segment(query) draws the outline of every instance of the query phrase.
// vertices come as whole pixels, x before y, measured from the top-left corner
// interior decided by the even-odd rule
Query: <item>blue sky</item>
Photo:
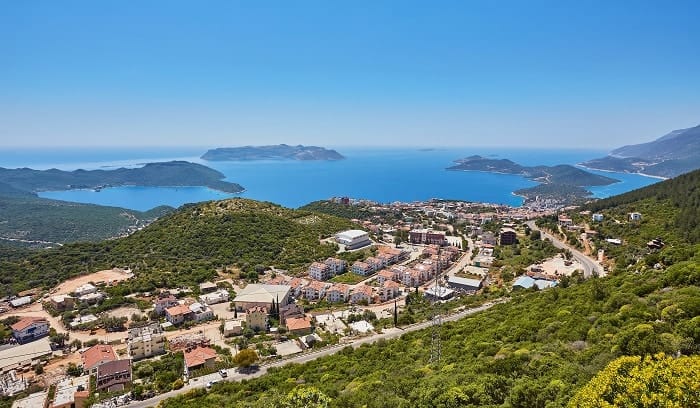
[[[184,2],[180,1],[26,1],[6,2],[0,15],[0,143],[4,146],[55,146],[174,145],[226,146],[275,143],[332,145],[513,146],[612,147],[651,140],[673,129],[700,125],[700,1],[477,1],[370,1],[350,2],[306,1],[253,2],[231,1]]]

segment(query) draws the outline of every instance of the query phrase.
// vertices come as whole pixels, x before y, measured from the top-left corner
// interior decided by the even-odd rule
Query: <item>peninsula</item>
[[[228,193],[238,193],[244,190],[241,185],[224,181],[224,174],[203,165],[184,161],[172,161],[168,162],[148,163],[138,168],[122,168],[111,170],[86,170],[64,171],[56,169],[42,170],[37,170],[26,168],[12,169],[0,168],[0,179],[4,184],[4,189],[9,191],[34,193],[44,191],[57,191],[77,189],[92,189],[99,190],[108,187],[131,186],[173,187],[190,186],[202,186]]]
[[[316,146],[304,146],[302,145],[292,146],[284,144],[279,145],[257,146],[249,146],[209,149],[201,158],[208,161],[242,161],[265,160],[299,160],[303,161],[322,160],[341,160],[346,158],[334,150]]]
[[[453,166],[447,168],[447,170],[476,171],[518,175],[540,183],[539,185],[519,190],[514,193],[525,198],[526,204],[531,204],[535,201],[545,201],[553,205],[566,205],[584,200],[592,194],[584,187],[591,186],[602,186],[619,182],[619,180],[591,173],[570,165],[542,166],[523,166],[507,159],[490,159],[477,155],[457,160]]]
[[[580,164],[588,168],[610,171],[634,173],[664,178],[670,178],[700,168],[700,125],[692,128],[675,130],[651,142],[633,145],[624,146],[614,150],[606,157],[590,160]]]

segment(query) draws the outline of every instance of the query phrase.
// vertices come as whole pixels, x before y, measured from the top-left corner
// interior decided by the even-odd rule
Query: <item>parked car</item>
[[[221,376],[221,377],[226,378],[227,376],[227,371],[225,369],[221,369],[220,368],[219,373]]]

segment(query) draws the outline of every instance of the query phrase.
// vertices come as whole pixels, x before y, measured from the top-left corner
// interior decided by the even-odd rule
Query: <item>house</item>
[[[412,244],[433,244],[442,246],[447,244],[444,232],[436,231],[431,230],[433,229],[415,229],[410,231],[409,232],[409,242]]]
[[[203,304],[210,305],[227,302],[229,301],[229,294],[228,290],[224,289],[219,289],[219,290],[201,295],[199,299]]]
[[[336,258],[328,258],[324,262],[330,269],[332,275],[336,275],[340,274],[344,272],[347,266],[347,262],[344,260]]]
[[[338,283],[330,287],[326,292],[326,298],[329,302],[333,303],[340,302],[345,302],[349,299],[350,287],[346,284]]]
[[[502,228],[500,232],[500,245],[512,245],[516,243],[517,241],[516,235],[516,231],[512,228]]]
[[[633,212],[629,214],[629,217],[630,221],[641,221],[642,217],[642,214],[638,212]]]
[[[332,277],[331,267],[327,264],[318,262],[313,262],[309,268],[308,272],[310,277],[318,281],[324,281]]]
[[[111,361],[98,365],[96,375],[96,379],[95,383],[97,391],[105,391],[110,392],[121,391],[125,389],[127,385],[131,384],[132,376],[132,359],[124,359],[120,360]]]
[[[453,276],[450,276],[447,281],[448,285],[450,288],[462,291],[469,293],[473,293],[481,289],[482,285],[482,281],[479,279],[471,279]]]
[[[273,300],[279,305],[285,305],[289,303],[289,297],[292,289],[291,282],[290,285],[278,285],[256,284],[250,284],[238,292],[233,301],[237,310],[241,311],[256,307],[264,307],[271,311]]]
[[[246,313],[246,322],[247,328],[256,331],[262,331],[266,332],[268,327],[268,311],[265,307],[257,307],[249,308]]]
[[[77,378],[69,377],[64,379],[56,383],[53,399],[48,401],[48,407],[53,408],[81,408],[85,406],[85,400],[89,397],[90,379],[90,375],[85,375]],[[43,404],[40,408],[44,408]]]
[[[297,298],[301,296],[303,292],[303,288],[308,284],[308,282],[303,280],[300,278],[293,278],[289,283],[289,285],[291,289],[290,291],[291,295]]]
[[[327,286],[324,282],[318,281],[312,281],[309,285],[304,288],[304,294],[307,300],[318,300],[322,299],[325,295]]]
[[[573,220],[566,215],[564,214],[558,216],[558,222],[560,226],[568,226],[573,225]]]
[[[360,261],[357,261],[353,263],[352,268],[352,272],[362,276],[367,276],[374,272],[374,270],[372,266],[364,262]]]
[[[185,375],[189,376],[192,370],[203,368],[214,368],[217,355],[216,351],[209,347],[203,347],[199,346],[191,350],[184,352],[185,370]]]
[[[335,235],[335,239],[337,243],[344,245],[346,250],[351,250],[361,248],[372,244],[372,243],[367,232],[360,230],[348,230]]]
[[[226,337],[234,336],[242,334],[243,330],[242,320],[238,319],[230,320],[225,321],[224,326],[223,335]]]
[[[601,222],[605,219],[604,218],[603,214],[596,213],[592,215],[592,221],[597,222]]]
[[[387,281],[393,281],[395,277],[395,273],[389,270],[383,269],[377,274],[377,280],[380,285],[382,285]]]
[[[379,289],[379,295],[381,302],[385,302],[398,296],[399,294],[400,285],[398,283],[391,280],[386,280]]]
[[[280,323],[284,324],[286,318],[304,316],[304,309],[301,305],[294,303],[290,303],[290,304],[279,307],[279,313]]]
[[[31,317],[24,317],[15,323],[11,325],[12,333],[13,337],[16,339],[18,343],[27,343],[48,335],[49,329],[49,324],[46,318],[40,317]]]
[[[201,322],[211,320],[215,317],[214,316],[212,309],[207,306],[197,302],[195,302],[189,306],[189,310],[193,313],[194,318],[197,322]]]
[[[488,231],[483,233],[482,232],[481,239],[482,246],[486,245],[490,245],[494,246],[497,245],[497,240],[494,234]]]
[[[288,332],[295,335],[300,335],[309,334],[312,329],[311,322],[311,318],[307,317],[302,317],[298,318],[288,318],[285,324]]]
[[[189,307],[183,304],[179,304],[165,309],[165,316],[167,321],[174,325],[178,325],[183,323],[187,320],[190,320],[194,318],[194,315],[192,311]]]
[[[73,310],[75,304],[75,300],[72,296],[65,294],[60,294],[58,295],[54,295],[49,298],[49,302],[53,308],[57,311]]]
[[[168,293],[167,295],[163,295],[157,298],[154,302],[154,310],[158,315],[162,315],[165,313],[165,309],[175,306],[179,304],[178,299],[172,295]]]
[[[127,350],[132,359],[136,360],[153,356],[165,353],[165,336],[161,327],[158,323],[153,323],[147,326],[134,328],[129,329],[127,340]]]
[[[201,294],[205,294],[210,293],[216,291],[218,287],[215,283],[209,282],[204,282],[200,284],[199,285],[199,289]]]
[[[359,302],[365,301],[369,304],[372,303],[373,297],[373,292],[371,287],[366,285],[357,285],[353,291],[350,296],[350,302],[354,304],[361,303]]]
[[[96,375],[97,373],[98,366],[105,363],[117,360],[117,356],[111,345],[98,344],[89,348],[82,353],[81,358],[83,366],[83,371],[91,375]]]
[[[384,262],[384,260],[378,257],[370,257],[365,260],[365,263],[371,267],[371,273],[373,273],[381,269],[386,266],[387,266]]]
[[[80,302],[92,305],[96,304],[103,300],[105,297],[104,293],[98,292],[92,292],[94,293],[89,293],[79,296],[78,299]]]
[[[97,288],[93,285],[89,283],[87,283],[82,285],[75,289],[74,294],[78,297],[97,292]]]
[[[71,329],[80,328],[81,326],[84,327],[99,320],[98,317],[92,314],[88,314],[86,315],[79,315],[74,318],[69,324]]]

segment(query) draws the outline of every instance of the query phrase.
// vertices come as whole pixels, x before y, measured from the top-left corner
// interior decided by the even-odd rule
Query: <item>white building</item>
[[[212,309],[200,303],[195,302],[188,307],[194,314],[194,319],[198,322],[214,319],[214,315]]]
[[[38,339],[47,335],[49,331],[49,324],[46,318],[40,317],[24,317],[12,325],[11,326],[14,338],[20,343],[26,343]]]
[[[332,277],[331,267],[325,263],[313,262],[309,268],[309,274],[311,278],[320,281],[324,281]]]
[[[127,342],[129,355],[135,360],[149,357],[165,353],[165,336],[161,327],[157,322],[148,326],[129,329]]]
[[[642,214],[638,212],[633,212],[629,214],[629,217],[631,221],[640,221],[642,218]]]
[[[602,222],[604,218],[603,214],[596,213],[592,215],[592,220],[595,222]]]
[[[229,294],[228,290],[224,289],[219,289],[219,290],[209,293],[200,296],[200,301],[204,304],[209,305],[221,303],[229,301]]]
[[[89,283],[86,283],[76,288],[74,292],[76,296],[80,297],[86,295],[97,292],[97,288],[93,285]]]
[[[360,248],[366,246],[373,244],[372,243],[367,232],[360,230],[348,230],[335,235],[336,242],[345,246],[346,249],[350,250]]]

